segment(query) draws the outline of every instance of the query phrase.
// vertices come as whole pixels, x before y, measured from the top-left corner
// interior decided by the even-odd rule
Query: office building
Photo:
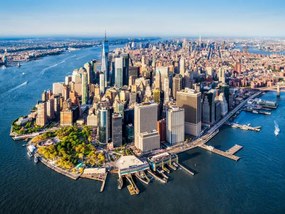
[[[99,110],[99,134],[98,139],[100,143],[104,144],[108,143],[109,137],[109,112],[107,108],[103,107]]]
[[[145,152],[151,150],[160,148],[160,137],[156,129],[157,123],[157,113],[158,105],[155,103],[149,104],[151,103],[146,103],[142,104],[137,104],[135,105],[134,126],[135,132],[134,130],[135,140],[135,146],[143,152]]]
[[[122,129],[122,115],[120,114],[114,113],[112,116],[112,138],[113,146],[116,147],[122,146],[122,134],[123,136]]]
[[[185,90],[179,91],[177,93],[177,97],[176,102],[178,107],[184,108],[185,112],[185,133],[188,134],[195,136],[199,136],[201,132],[201,92],[197,92],[191,89],[187,88],[183,89]]]
[[[174,106],[170,106],[172,107],[169,107],[166,113],[166,141],[172,145],[176,144],[177,143],[183,142],[185,138],[185,112],[183,108],[181,108]]]
[[[47,117],[46,102],[41,102],[43,103],[39,103],[37,106],[37,110],[36,125],[41,126],[41,127],[46,125],[47,121]]]

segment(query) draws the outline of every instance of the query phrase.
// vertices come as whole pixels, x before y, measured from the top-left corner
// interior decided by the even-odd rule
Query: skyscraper
[[[120,114],[114,113],[112,116],[112,141],[114,146],[117,147],[122,145],[122,115]]]
[[[184,77],[185,71],[185,58],[183,57],[181,57],[179,61],[179,72],[182,77]]]
[[[201,133],[201,92],[197,92],[188,88],[185,88],[184,90],[177,92],[177,106],[181,107],[185,109],[185,133],[190,135],[197,136]]]
[[[105,75],[102,71],[99,76],[99,80],[100,94],[104,94],[105,92]]]
[[[156,131],[157,125],[157,111],[158,105],[155,103],[149,104],[151,103],[145,103],[143,104],[136,104],[135,107],[134,125],[135,131],[135,147],[139,149],[143,152],[155,149],[160,148],[160,137],[157,130]]]
[[[36,124],[39,126],[44,126],[47,122],[47,113],[46,102],[41,102],[43,103],[39,103],[37,106],[37,111]]]
[[[102,71],[105,75],[105,86],[107,86],[107,84],[109,77],[109,68],[108,64],[109,65],[108,61],[109,45],[108,41],[106,37],[106,33],[105,31],[105,36],[102,46],[102,58],[101,73]]]
[[[115,86],[119,87],[120,89],[123,85],[123,57],[116,57],[115,60]]]
[[[173,77],[173,84],[172,89],[173,97],[175,100],[177,96],[177,92],[181,90],[182,88],[182,79],[181,75],[177,74]]]
[[[130,57],[129,59],[129,54],[122,54],[121,56],[123,59],[123,85],[128,85],[129,71],[129,63]]]
[[[109,137],[109,113],[107,108],[103,107],[99,110],[99,142],[104,144],[108,143]]]
[[[83,105],[87,104],[88,98],[88,75],[86,71],[85,70],[82,74],[82,86],[81,84],[82,88],[82,105]]]
[[[183,108],[180,108],[175,106],[172,106],[167,110],[166,115],[166,138],[167,142],[173,145],[180,142],[183,142],[185,137],[185,113]]]

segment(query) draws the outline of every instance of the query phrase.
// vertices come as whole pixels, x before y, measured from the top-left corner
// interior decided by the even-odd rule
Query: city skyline
[[[25,1],[14,0],[7,2],[2,2],[0,10],[1,29],[0,32],[1,37],[28,36],[102,36],[106,28],[108,35],[116,36],[195,36],[199,35],[204,36],[229,36],[238,37],[242,36],[249,37],[284,37],[285,34],[281,26],[285,16],[282,12],[285,3],[280,0],[274,1],[274,4],[266,0],[258,1],[245,1],[241,0],[233,2],[229,2],[224,0],[196,2],[197,1],[160,1],[152,2],[148,0],[141,3],[135,2],[128,0],[120,1],[96,2],[88,0],[79,2],[63,0],[59,2],[53,0],[48,2],[31,0]]]

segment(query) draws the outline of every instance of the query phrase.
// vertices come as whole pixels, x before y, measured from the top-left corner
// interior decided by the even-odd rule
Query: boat
[[[136,172],[135,175],[141,182],[145,184],[149,184],[150,180],[145,174],[144,172]]]
[[[18,61],[17,66],[18,68],[22,66],[21,65]]]
[[[275,136],[278,136],[280,131],[280,129],[278,123],[275,121],[274,120],[275,128],[274,132]]]
[[[34,157],[34,163],[38,163],[38,156],[36,154]]]
[[[27,154],[30,159],[33,155],[30,151],[27,151]]]
[[[117,179],[118,183],[118,189],[122,189],[123,185],[123,178],[121,177],[119,177],[118,181]]]
[[[22,144],[22,147],[24,147],[28,144]]]

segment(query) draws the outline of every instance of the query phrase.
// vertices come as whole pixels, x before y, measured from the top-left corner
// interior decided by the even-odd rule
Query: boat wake
[[[7,91],[7,93],[9,93],[18,89],[28,84],[28,81],[25,81],[25,82],[15,87],[10,89],[10,90]]]
[[[280,131],[280,129],[278,123],[275,121],[274,120],[275,128],[274,132],[275,136],[278,136]]]
[[[65,63],[66,61],[67,60],[76,56],[77,55],[72,55],[74,56],[70,56],[64,59],[58,63],[55,63],[55,64],[43,69],[40,73],[42,75],[47,71],[55,67],[56,67],[61,64]]]

